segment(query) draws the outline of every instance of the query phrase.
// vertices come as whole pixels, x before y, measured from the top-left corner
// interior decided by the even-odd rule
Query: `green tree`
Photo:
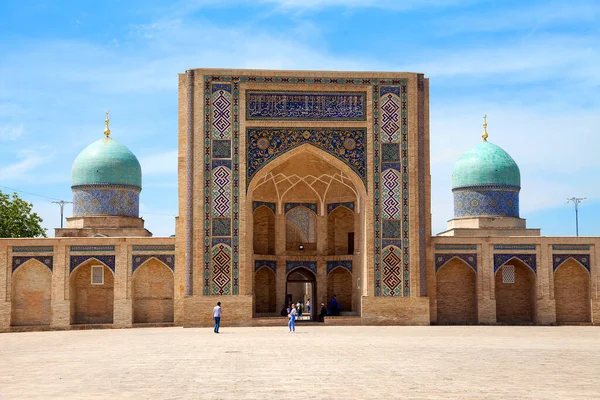
[[[11,196],[0,191],[0,238],[15,238],[38,237],[46,237],[46,229],[41,227],[42,219],[38,214],[32,211],[33,205],[23,200],[15,193]]]

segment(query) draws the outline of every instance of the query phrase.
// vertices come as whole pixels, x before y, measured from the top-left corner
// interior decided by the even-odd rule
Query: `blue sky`
[[[104,112],[110,108],[112,136],[135,152],[143,166],[144,178],[140,209],[148,227],[156,236],[173,235],[177,204],[176,165],[177,139],[177,73],[201,67],[340,70],[418,71],[430,78],[431,157],[433,232],[443,231],[452,214],[451,168],[461,154],[480,140],[482,115],[487,112],[490,141],[506,149],[519,164],[522,176],[521,213],[531,227],[542,228],[542,235],[574,235],[574,209],[564,199],[574,196],[589,198],[580,207],[580,236],[600,235],[600,8],[599,1],[289,0],[102,1],[3,1],[0,9],[0,190],[19,189],[22,197],[33,203],[48,229],[60,225],[58,207],[48,198],[71,200],[70,171],[72,161],[85,146],[102,137]]]

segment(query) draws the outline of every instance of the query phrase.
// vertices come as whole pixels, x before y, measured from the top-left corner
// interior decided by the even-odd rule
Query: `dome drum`
[[[453,189],[454,201],[454,218],[475,217],[510,217],[519,218],[519,192],[518,188],[501,188],[481,187],[477,188],[472,187],[468,188]]]
[[[135,187],[127,187],[107,186],[103,187],[95,186],[85,186],[81,185],[72,188],[73,194],[73,217],[102,216],[112,216],[135,217],[139,217],[139,197],[140,189]]]

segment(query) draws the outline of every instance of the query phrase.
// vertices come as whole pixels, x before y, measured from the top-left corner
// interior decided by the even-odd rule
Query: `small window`
[[[514,265],[504,265],[502,268],[502,282],[505,284],[514,284],[515,282],[515,269]]]
[[[104,283],[104,267],[100,265],[101,266],[92,266],[91,273],[91,284],[94,285],[103,285]]]

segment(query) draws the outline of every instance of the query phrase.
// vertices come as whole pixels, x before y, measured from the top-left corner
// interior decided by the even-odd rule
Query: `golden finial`
[[[484,118],[483,128],[483,132],[482,137],[484,141],[487,141],[488,136],[487,129],[487,124],[486,117],[487,119],[487,114],[485,114],[483,118]]]
[[[104,133],[106,136],[108,138],[111,132],[110,133],[109,124],[110,120],[109,119],[109,115],[110,111],[107,111],[106,114],[106,120],[105,118],[106,127],[104,131]]]

